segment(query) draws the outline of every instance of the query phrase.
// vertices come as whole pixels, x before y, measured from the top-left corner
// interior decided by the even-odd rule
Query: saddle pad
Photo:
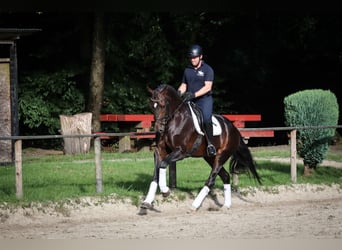
[[[191,112],[194,124],[196,130],[199,134],[204,135],[204,133],[201,129],[198,119],[193,110],[189,102],[188,101],[188,105]],[[212,116],[213,131],[213,135],[216,136],[221,134],[222,133],[222,129],[220,124],[215,116]]]

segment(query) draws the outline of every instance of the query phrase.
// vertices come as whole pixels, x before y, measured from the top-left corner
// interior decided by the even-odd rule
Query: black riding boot
[[[212,144],[213,134],[213,126],[211,122],[207,123],[205,123],[205,132],[208,145],[207,148],[207,153],[209,156],[213,156],[216,155],[216,149],[214,145]]]

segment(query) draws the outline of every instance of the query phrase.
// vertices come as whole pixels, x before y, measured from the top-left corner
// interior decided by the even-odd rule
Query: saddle
[[[204,127],[202,111],[200,109],[196,104],[190,101],[187,103],[192,115],[192,117],[194,124],[196,130],[199,134],[204,135]],[[216,136],[221,134],[222,133],[222,129],[220,124],[215,116],[213,114],[212,118],[213,132],[213,136]]]

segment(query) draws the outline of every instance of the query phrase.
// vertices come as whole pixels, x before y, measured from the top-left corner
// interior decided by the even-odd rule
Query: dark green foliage
[[[19,107],[20,119],[22,123],[32,129],[42,127],[47,127],[50,134],[58,134],[58,130],[60,127],[59,115],[70,115],[84,111],[85,104],[84,95],[76,88],[76,82],[72,80],[75,74],[67,70],[61,70],[54,73],[36,73],[22,78],[20,82],[19,97]]]
[[[105,84],[105,93],[102,113],[146,113],[150,111],[144,104],[148,99],[144,89],[147,83],[154,87],[161,83],[167,83],[177,87],[180,83],[184,67],[189,63],[185,55],[189,45],[193,43],[200,43],[204,49],[204,60],[214,68],[215,76],[213,92],[215,100],[214,113],[261,113],[263,126],[278,126],[283,106],[280,100],[284,99],[284,93],[290,93],[307,86],[318,88],[322,86],[339,94],[336,82],[341,78],[339,50],[341,52],[342,28],[342,17],[337,13],[276,13],[259,11],[257,15],[253,12],[211,12],[198,10],[187,13],[179,12],[107,12],[105,26],[106,33]],[[76,76],[77,85],[74,96],[76,100],[80,91],[88,101],[88,92],[92,50],[93,24],[93,13],[47,12],[22,13],[18,12],[2,12],[0,20],[1,26],[21,28],[35,27],[42,28],[41,32],[26,36],[18,41],[18,66],[20,78],[19,83],[21,94],[27,100],[22,100],[20,112],[21,118],[20,130],[26,132],[20,134],[55,133],[58,116],[49,108],[59,106],[62,101],[59,94],[53,98],[56,85],[45,87],[53,92],[48,98],[40,96],[43,85],[37,86],[36,79],[41,75],[41,83],[45,82],[41,71],[56,72],[54,81],[49,75],[49,81],[67,83],[62,70],[66,69]],[[293,83],[294,77],[302,84]],[[79,108],[70,106],[74,111]],[[83,67],[80,73],[78,67]]]
[[[107,91],[104,94],[104,100],[102,108],[102,113],[112,113],[133,114],[137,114],[152,113],[148,105],[148,93],[146,87],[144,86],[131,85],[122,83],[112,83],[109,87],[109,85],[105,86]]]
[[[285,125],[290,127],[303,126],[336,126],[338,121],[339,109],[336,97],[330,90],[314,89],[310,89],[297,92],[284,98],[285,112]],[[297,152],[303,159],[305,165],[314,168],[324,160],[329,147],[329,143],[335,134],[336,128],[323,128],[321,129],[298,129],[297,138]]]

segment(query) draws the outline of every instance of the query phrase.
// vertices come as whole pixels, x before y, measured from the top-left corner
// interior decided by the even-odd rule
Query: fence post
[[[16,140],[15,143],[15,162],[16,180],[16,196],[19,200],[20,199],[23,197],[23,193],[22,174],[22,140]]]
[[[297,181],[297,174],[296,157],[297,153],[296,148],[296,129],[292,130],[291,130],[290,134],[291,150],[291,155],[290,159],[291,163],[291,181],[294,183],[298,182]]]
[[[126,135],[127,136],[123,136],[119,137],[119,152],[121,153],[126,151],[130,151],[131,149],[131,143],[130,136]]]
[[[177,177],[176,170],[176,162],[171,162],[169,166],[169,184],[171,189],[175,189],[177,186],[177,179],[176,175]]]
[[[239,178],[237,174],[235,173],[232,174],[233,178],[233,185],[238,186],[239,180]]]
[[[95,166],[96,184],[96,189],[97,193],[102,193],[103,189],[102,179],[102,175],[101,158],[101,141],[100,137],[96,137],[94,140],[95,161]]]

